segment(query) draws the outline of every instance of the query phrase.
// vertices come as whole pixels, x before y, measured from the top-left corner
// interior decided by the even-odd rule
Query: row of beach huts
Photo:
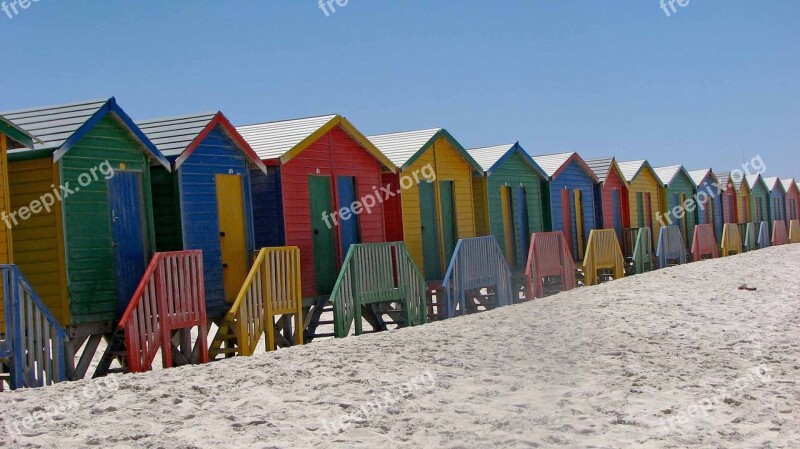
[[[469,150],[444,128],[366,136],[341,114],[235,126],[220,112],[134,121],[113,98],[0,113],[0,260],[3,284],[0,301],[0,386],[32,387],[112,373],[148,371],[158,357],[164,367],[253,354],[263,336],[267,350],[307,343],[315,339],[383,331],[471,313],[681,263],[734,254],[780,244],[800,242],[800,192],[795,178],[764,178],[761,158],[733,171],[652,166],[647,160],[585,159],[575,152],[532,156],[518,142]]]

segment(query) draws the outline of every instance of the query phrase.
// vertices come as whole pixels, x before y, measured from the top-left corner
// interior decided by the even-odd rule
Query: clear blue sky
[[[12,20],[0,11],[0,35],[4,65],[0,93],[0,110],[114,96],[135,119],[222,109],[236,124],[340,112],[367,134],[441,126],[447,128],[467,147],[519,141],[533,154],[576,150],[586,157],[615,155],[621,160],[647,158],[655,165],[682,163],[691,169],[713,165],[716,170],[732,169],[746,157],[762,154],[770,175],[800,177],[800,1],[694,0],[668,18],[655,0],[615,1],[349,0],[349,5],[326,18],[315,0],[219,1],[38,1]]]

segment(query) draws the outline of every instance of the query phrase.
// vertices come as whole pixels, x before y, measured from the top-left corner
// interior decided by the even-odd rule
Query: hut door
[[[334,212],[332,206],[331,180],[329,176],[308,176],[311,220],[313,233],[313,253],[315,268],[315,279],[317,295],[327,295],[332,291],[337,276],[335,259],[335,240],[333,228],[334,221],[329,218],[330,226],[326,223],[325,219]]]
[[[519,256],[516,261],[517,265],[525,263],[524,259],[526,255],[529,244],[530,232],[528,217],[527,198],[525,187],[520,186],[515,188],[515,207],[514,211],[515,215],[516,245],[516,252]]]
[[[646,227],[645,217],[644,202],[644,195],[641,191],[636,193],[637,201],[637,220],[639,228]]]
[[[574,210],[575,224],[578,258],[580,260],[584,259],[585,251],[585,244],[584,221],[582,191],[577,189],[573,192],[574,200]]]
[[[419,190],[423,257],[424,273],[427,280],[441,280],[443,276],[442,274],[440,244],[436,206],[434,184],[429,182],[420,182],[418,186]]]
[[[652,219],[653,218],[652,205],[651,193],[645,193],[645,218],[646,226],[653,230],[653,226]],[[653,241],[655,242],[655,238]]]
[[[621,208],[621,204],[620,191],[615,189],[612,193],[612,202],[613,224],[614,229],[617,234],[619,240],[622,241],[623,237],[622,213]]]
[[[351,245],[359,243],[359,230],[358,215],[352,214],[346,220],[340,216],[340,239],[342,248],[341,255],[341,260],[343,261]],[[349,208],[356,200],[356,183],[354,177],[344,176],[339,176],[337,179],[338,204],[340,208]]]
[[[439,181],[440,197],[440,201],[442,224],[442,235],[445,263],[449,264],[457,242],[454,201],[454,181]]]
[[[572,217],[573,217],[571,204],[570,191],[566,188],[561,191],[562,227],[562,231],[570,249],[570,253],[576,258],[573,242],[574,242],[572,230],[573,229],[572,222]]]
[[[111,215],[111,233],[116,279],[116,288],[118,303],[118,310],[120,314],[124,312],[145,271],[146,265],[146,255],[141,173],[132,171],[116,171],[114,176],[108,180],[109,207]]]
[[[216,174],[216,186],[217,202],[221,257],[225,298],[227,302],[233,302],[244,284],[248,271],[247,241],[245,231],[245,218],[242,181],[240,175]]]
[[[503,223],[504,247],[506,258],[509,264],[515,265],[514,227],[514,223],[512,211],[512,204],[510,192],[510,188],[506,186],[501,186],[501,208]]]

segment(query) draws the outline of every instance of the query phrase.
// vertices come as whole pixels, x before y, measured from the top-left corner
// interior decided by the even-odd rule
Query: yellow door
[[[515,264],[515,253],[513,219],[512,214],[510,188],[506,186],[501,186],[501,208],[503,224],[504,243],[507,262],[510,264]]]
[[[245,229],[245,216],[242,183],[242,178],[238,175],[227,175],[217,174],[216,179],[217,200],[223,274],[223,282],[226,301],[233,302],[243,285],[248,272],[248,266],[247,243]]]

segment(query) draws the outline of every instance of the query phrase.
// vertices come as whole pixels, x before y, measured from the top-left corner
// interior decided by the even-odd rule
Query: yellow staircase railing
[[[595,229],[590,232],[587,248],[586,256],[583,263],[583,267],[585,275],[585,286],[597,285],[600,281],[598,274],[598,270],[609,270],[611,279],[619,279],[624,277],[625,273],[625,262],[618,238],[615,230],[599,230]]]
[[[243,286],[220,326],[212,342],[209,353],[212,359],[222,356],[230,357],[235,355],[252,356],[262,335],[266,334],[266,349],[273,352],[276,348],[276,317],[294,321],[293,345],[303,345],[302,296],[299,247],[274,247],[261,249],[258,253]]]

